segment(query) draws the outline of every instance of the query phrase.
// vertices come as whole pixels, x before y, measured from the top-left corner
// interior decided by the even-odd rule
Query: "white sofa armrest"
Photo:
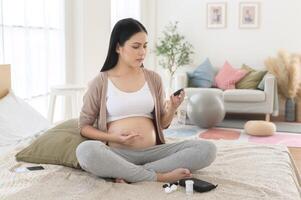
[[[269,93],[269,92],[273,92],[274,94],[274,90],[271,89],[274,89],[275,81],[276,79],[274,75],[272,74],[266,74],[266,76],[264,78],[264,92]]]
[[[175,74],[175,76],[174,89],[177,90],[179,89],[188,87],[188,78],[186,73],[178,73],[180,74]]]
[[[274,97],[275,82],[276,80],[275,76],[271,74],[267,74],[265,77],[264,84],[264,91],[266,94],[266,95]]]
[[[266,95],[266,100],[269,106],[269,110],[270,110],[273,116],[277,116],[279,111],[279,107],[277,86],[277,82],[276,78],[272,73],[271,75],[270,73],[265,76],[264,91]]]

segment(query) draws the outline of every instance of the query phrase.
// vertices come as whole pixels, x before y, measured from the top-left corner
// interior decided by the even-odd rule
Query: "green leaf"
[[[162,33],[163,37],[158,39],[159,40],[156,46],[156,55],[160,57],[159,63],[163,68],[168,69],[168,71],[172,74],[180,67],[191,63],[191,56],[194,52],[193,51],[193,46],[187,41],[186,41],[184,36],[179,34],[177,28],[178,22],[173,22],[175,23],[171,23],[167,26],[165,28]]]

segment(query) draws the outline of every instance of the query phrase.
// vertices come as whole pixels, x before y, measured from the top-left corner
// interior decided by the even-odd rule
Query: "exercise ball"
[[[189,98],[188,99],[187,110],[187,114],[190,120],[196,125],[202,128],[209,128],[215,126],[215,125],[223,120],[225,116],[225,113],[224,104],[221,96],[217,94],[216,93],[203,91],[193,95]]]

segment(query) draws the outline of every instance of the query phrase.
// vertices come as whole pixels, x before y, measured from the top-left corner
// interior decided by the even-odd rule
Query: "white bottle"
[[[185,181],[186,193],[188,195],[192,195],[193,193],[193,186],[194,182],[191,180],[187,180]]]

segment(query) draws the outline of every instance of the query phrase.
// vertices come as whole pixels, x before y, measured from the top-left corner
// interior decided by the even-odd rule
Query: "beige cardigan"
[[[80,113],[79,122],[79,127],[80,129],[87,125],[92,125],[103,132],[107,132],[107,120],[106,97],[107,93],[108,73],[106,72],[100,72],[92,81],[89,86],[88,90],[85,94],[83,100],[83,105],[82,109]],[[163,128],[161,125],[161,115],[165,114],[164,103],[164,91],[161,78],[156,72],[143,68],[142,67],[145,77],[146,81],[150,89],[155,104],[155,108],[153,112],[153,120],[156,130],[156,143],[159,144],[165,143],[165,141],[162,130]]]

